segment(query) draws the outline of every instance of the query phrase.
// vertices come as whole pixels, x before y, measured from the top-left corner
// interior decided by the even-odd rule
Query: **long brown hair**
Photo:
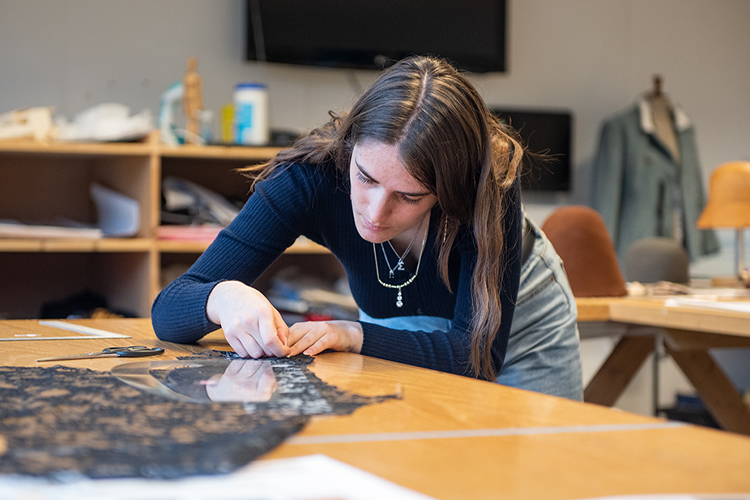
[[[281,152],[269,163],[244,169],[248,172],[260,172],[255,181],[265,178],[280,165],[293,162],[320,162],[333,160],[337,168],[347,171],[354,145],[363,140],[374,140],[390,145],[397,145],[402,161],[411,175],[436,196],[443,214],[440,223],[443,233],[437,238],[439,270],[442,279],[449,289],[448,264],[450,250],[461,226],[472,228],[478,251],[477,263],[472,278],[471,366],[475,375],[490,380],[495,378],[490,349],[501,323],[501,279],[505,265],[503,216],[508,204],[507,194],[514,182],[522,160],[523,148],[511,129],[502,125],[490,111],[473,85],[446,61],[434,57],[417,56],[402,60],[383,72],[371,87],[361,96],[348,113],[339,115],[332,113],[330,122],[297,141],[292,148]]]

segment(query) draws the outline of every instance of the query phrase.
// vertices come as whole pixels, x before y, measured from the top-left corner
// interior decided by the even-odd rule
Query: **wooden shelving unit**
[[[93,181],[137,200],[140,207],[140,233],[134,238],[108,238],[0,239],[0,317],[12,319],[34,318],[39,316],[42,304],[63,299],[73,294],[86,290],[105,296],[111,309],[127,311],[141,317],[149,317],[151,304],[164,283],[164,268],[177,265],[189,266],[209,245],[205,242],[156,240],[156,229],[160,222],[161,188],[162,178],[170,175],[182,177],[205,186],[231,199],[246,200],[249,194],[249,180],[236,172],[237,168],[261,162],[279,152],[276,148],[197,146],[170,147],[159,144],[158,134],[154,133],[145,142],[92,144],[64,143],[43,144],[26,141],[0,141],[0,219],[44,221],[62,217],[86,223],[96,223],[96,209],[89,195],[89,187]],[[289,256],[310,254],[333,259],[324,248],[308,241],[300,241],[288,250]]]

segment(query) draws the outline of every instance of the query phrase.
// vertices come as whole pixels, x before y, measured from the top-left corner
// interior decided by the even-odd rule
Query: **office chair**
[[[643,283],[654,283],[662,281],[681,284],[687,284],[689,280],[689,257],[684,247],[675,239],[663,237],[650,237],[636,241],[628,247],[625,257],[625,268],[627,281],[637,281]]]

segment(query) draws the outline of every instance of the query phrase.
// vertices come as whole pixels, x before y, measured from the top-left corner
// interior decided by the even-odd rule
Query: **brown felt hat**
[[[602,217],[593,209],[583,206],[564,206],[552,213],[543,225],[542,229],[563,261],[574,296],[583,297],[622,296],[627,294],[625,282],[619,266],[615,249]]]
[[[716,168],[710,177],[709,194],[709,200],[697,222],[697,227],[702,229],[717,228],[738,228],[750,226],[750,162],[742,161],[725,163]]]

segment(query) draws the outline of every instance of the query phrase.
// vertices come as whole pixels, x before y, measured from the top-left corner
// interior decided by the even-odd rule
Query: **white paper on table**
[[[690,297],[687,298],[697,299],[714,300],[722,298],[750,298],[750,288],[710,288],[706,289],[694,288],[690,292]]]
[[[665,301],[664,305],[667,307],[702,308],[704,308],[736,312],[750,314],[750,301],[713,300],[698,299],[690,298],[670,298]]]
[[[0,488],[3,500],[19,500],[32,498],[36,500],[136,500],[314,500],[330,498],[346,500],[428,500],[432,498],[383,479],[373,474],[320,454],[294,458],[257,461],[240,470],[228,475],[198,476],[174,480],[126,479],[80,480],[64,484],[53,484],[37,479],[0,476]]]

